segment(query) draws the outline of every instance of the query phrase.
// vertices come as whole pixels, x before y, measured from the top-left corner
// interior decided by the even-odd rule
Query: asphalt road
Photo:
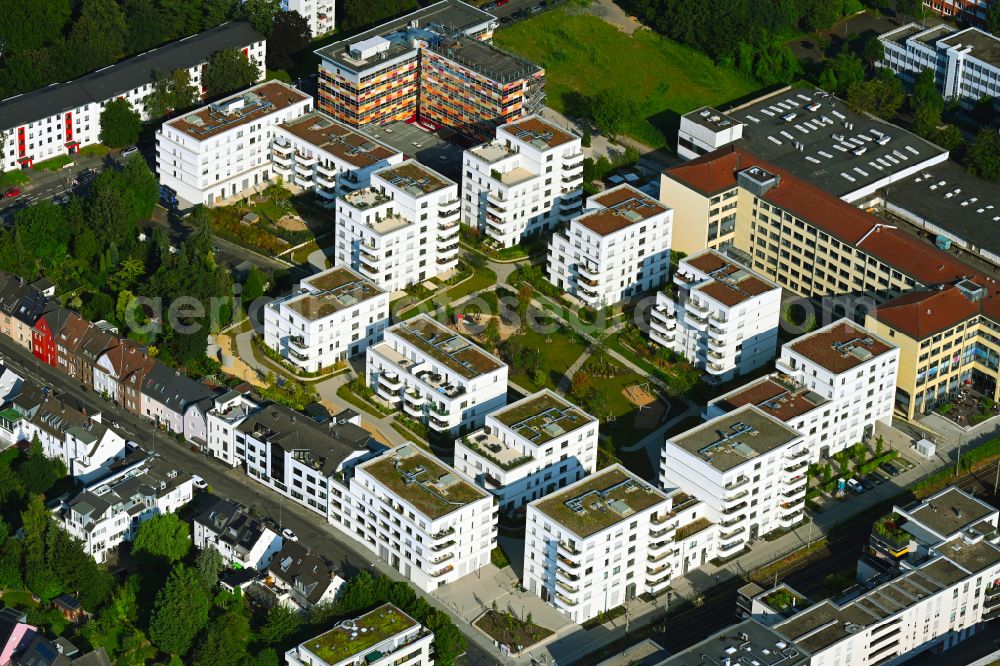
[[[248,506],[271,518],[282,527],[291,528],[303,544],[333,562],[342,573],[349,577],[363,569],[374,569],[386,573],[396,580],[405,580],[368,551],[328,524],[325,519],[293,502],[285,502],[284,498],[249,479],[241,468],[231,469],[200,453],[192,451],[189,446],[159,432],[141,417],[129,413],[91,391],[84,391],[81,386],[59,371],[38,361],[31,353],[4,336],[0,336],[0,352],[4,364],[20,375],[68,394],[85,405],[90,413],[101,413],[105,423],[112,422],[134,441],[180,470],[201,476],[215,494]],[[485,665],[498,663],[498,656],[487,651],[470,639],[466,654],[460,661],[465,664]],[[458,622],[458,629],[468,637],[470,633],[470,626]],[[423,595],[434,605],[445,611],[431,596]]]

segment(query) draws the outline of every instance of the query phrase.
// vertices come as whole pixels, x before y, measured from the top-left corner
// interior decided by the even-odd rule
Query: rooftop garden
[[[383,456],[365,468],[368,473],[386,487],[396,496],[404,500],[429,518],[436,519],[484,497],[486,493],[461,480],[456,473],[432,461],[428,456],[417,453],[404,458],[395,459],[397,456]],[[447,483],[441,483],[446,476]],[[416,483],[410,482],[415,479]]]
[[[794,607],[803,605],[805,601],[803,598],[796,595],[786,588],[781,588],[772,592],[763,598],[763,602],[772,608],[781,611]]]
[[[387,604],[355,620],[347,620],[339,626],[307,642],[306,647],[324,661],[331,664],[337,663],[351,656],[363,653],[389,638],[413,626],[415,622],[393,606]]]
[[[711,525],[711,522],[707,519],[702,517],[678,528],[675,532],[674,540],[679,541],[683,540],[705,529]]]
[[[878,536],[896,545],[904,545],[910,542],[910,534],[901,528],[904,521],[902,517],[895,513],[891,513],[880,518],[873,524],[873,532]]]
[[[639,482],[630,487],[620,486],[609,492],[605,491],[632,477],[620,470],[613,468],[604,472],[593,475],[569,489],[549,496],[537,505],[538,510],[578,536],[586,538],[664,500],[660,493]],[[610,505],[617,500],[625,504],[631,511],[627,516],[616,512]],[[573,509],[566,503],[576,498],[583,498],[579,512]]]
[[[487,460],[493,463],[505,471],[509,471],[532,461],[534,459],[530,456],[522,456],[506,461],[502,461],[497,457],[476,442],[470,437],[463,437],[463,444],[468,448]]]

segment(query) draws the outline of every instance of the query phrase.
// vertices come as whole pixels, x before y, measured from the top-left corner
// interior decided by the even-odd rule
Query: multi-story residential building
[[[656,305],[650,312],[650,339],[681,355],[719,381],[727,381],[750,372],[770,362],[775,354],[781,310],[781,289],[776,284],[715,250],[705,250],[680,261],[674,276],[670,292],[658,292]]]
[[[68,82],[55,84],[0,101],[0,132],[4,149],[0,162],[0,171],[31,167],[34,163],[59,156],[77,153],[81,147],[99,143],[100,115],[108,101],[120,98],[126,99],[144,120],[151,120],[144,100],[152,93],[155,73],[187,70],[192,85],[202,91],[202,73],[211,55],[221,50],[239,49],[259,67],[259,80],[265,77],[266,39],[247,23],[229,22],[201,33],[173,42]]]
[[[896,378],[895,407],[899,413],[909,419],[928,413],[963,388],[972,388],[993,400],[1000,399],[1000,386],[997,381],[1000,364],[1000,311],[996,297],[990,292],[995,291],[994,280],[981,275],[928,290],[915,290],[888,301],[866,316],[866,327],[899,346],[898,374]]]
[[[118,342],[105,351],[96,361],[93,371],[93,383],[95,391],[123,407],[126,411],[136,414],[143,414],[141,392],[146,378],[158,362],[148,356],[133,341],[114,339]]]
[[[246,474],[251,478],[326,518],[332,510],[331,486],[338,475],[344,475],[350,467],[371,456],[382,447],[376,444],[368,432],[353,424],[332,421],[325,427],[308,417],[282,405],[270,404],[251,414],[233,429],[235,456],[245,463]]]
[[[0,273],[0,332],[24,348],[31,350],[35,325],[47,305],[47,298],[43,293],[20,277],[7,273]]]
[[[66,347],[68,363],[68,375],[79,381],[86,390],[94,388],[94,378],[98,361],[106,351],[119,344],[119,339],[88,321],[86,328],[82,331],[78,331],[76,336],[69,338],[66,342]]]
[[[267,571],[267,580],[269,587],[287,607],[297,610],[307,611],[317,605],[331,603],[335,600],[345,580],[339,575],[331,563],[299,542],[286,540],[281,549],[272,559]]]
[[[213,406],[213,398],[216,393],[206,385],[191,378],[159,362],[154,362],[153,366],[145,376],[141,390],[141,414],[155,425],[171,433],[181,434],[191,443],[203,446],[207,443],[206,414]]]
[[[457,184],[416,161],[409,160],[373,173],[370,179],[371,185],[338,198],[336,204],[336,245],[335,256],[337,265],[350,267],[388,291],[393,292],[455,268],[458,264],[459,218],[460,209]]]
[[[282,548],[284,542],[274,526],[249,514],[226,500],[212,496],[210,501],[204,504],[204,509],[193,518],[192,543],[198,549],[215,548],[227,566],[238,569],[251,568],[261,572],[266,570],[275,556]]]
[[[36,321],[33,327],[31,348],[34,356],[44,363],[53,367],[59,367],[58,347],[56,341],[57,335],[72,317],[76,316],[72,311],[62,307],[54,300],[50,300],[46,305],[45,309]]]
[[[499,359],[425,314],[386,328],[384,341],[368,349],[366,363],[366,381],[380,398],[401,409],[409,416],[420,419],[437,432],[453,432],[482,426],[486,415],[506,404],[508,367]]]
[[[650,662],[655,666],[689,666],[702,663],[719,664],[740,664],[733,658],[746,659],[748,663],[756,662],[760,664],[781,664],[781,666],[819,666],[818,662],[811,661],[809,653],[797,644],[791,643],[787,638],[764,625],[749,619],[730,626],[702,641],[676,652],[666,659]]]
[[[430,591],[476,571],[490,563],[490,554],[497,541],[497,512],[492,495],[462,479],[452,468],[422,452],[413,443],[406,443],[376,458],[354,467],[344,505],[332,518],[334,525],[358,540],[422,590]]]
[[[431,125],[451,127],[469,136],[484,140],[491,138],[497,126],[540,112],[544,99],[544,69],[489,44],[498,21],[493,16],[457,0],[442,0],[415,12],[392,20],[376,28],[317,50],[320,61],[318,107],[345,123],[356,126],[418,119]]]
[[[283,11],[296,11],[308,21],[311,35],[315,38],[335,30],[336,4],[333,0],[282,0],[281,7]]]
[[[33,413],[31,417],[21,422],[20,437],[28,441],[37,436],[47,457],[61,460],[64,464],[68,474],[81,483],[87,483],[106,476],[111,465],[116,461],[125,457],[126,441],[124,435],[115,429],[104,424],[100,413],[89,415],[75,409],[57,396],[44,401]]]
[[[883,46],[884,54],[880,64],[892,70],[911,83],[922,70],[929,69],[935,74],[935,82],[945,99],[956,99],[970,106],[983,98],[1000,98],[1000,38],[975,27],[960,30],[944,25],[928,28],[915,22],[881,34],[879,38]],[[980,3],[954,0],[956,3],[977,7]],[[933,0],[934,5],[949,4],[952,0]],[[932,0],[926,0],[925,5],[930,5]]]
[[[130,465],[122,471],[89,486],[63,505],[57,516],[61,525],[73,536],[81,541],[86,552],[102,563],[124,541],[131,541],[136,535],[140,524],[156,515],[173,513],[192,499],[194,490],[192,477],[168,466],[161,458],[146,458],[140,465]]]
[[[236,453],[236,429],[253,413],[261,408],[261,402],[248,393],[248,387],[238,387],[214,399],[212,408],[206,413],[206,453],[219,461],[232,467],[241,465],[244,458]]]
[[[161,185],[173,188],[182,206],[204,204],[209,205],[268,183],[275,174],[270,157],[270,149],[276,126],[312,111],[312,98],[289,85],[276,81],[269,81],[165,122],[157,132],[157,172]]]
[[[524,586],[578,623],[621,605],[638,595],[659,593],[668,586],[672,574],[667,559],[673,544],[670,521],[671,500],[661,491],[652,487],[620,465],[615,464],[558,491],[528,504],[525,537]]]
[[[391,666],[404,663],[408,666],[433,666],[432,650],[433,634],[427,629],[392,604],[385,604],[357,618],[344,620],[335,627],[285,652],[285,659],[289,666],[353,666],[363,662],[369,666]]]
[[[846,319],[842,320],[785,344],[775,365],[777,372],[736,389],[710,402],[705,415],[711,419],[743,406],[752,405],[796,430],[803,436],[809,462],[816,462],[873,436],[875,423],[890,424],[893,413],[894,391],[901,350],[878,335]]]
[[[537,115],[497,127],[495,139],[464,152],[462,188],[463,198],[462,222],[483,232],[491,244],[501,248],[511,247],[529,236],[554,231],[559,225],[580,213],[582,201],[582,172],[583,156],[580,138]]]
[[[342,122],[355,126],[382,124],[396,120],[407,121],[417,117],[421,69],[421,46],[429,40],[440,39],[437,30],[459,31],[475,39],[490,40],[497,22],[494,16],[458,0],[441,0],[347,39],[336,42],[316,51],[320,58],[318,107]]]
[[[578,480],[595,470],[599,424],[596,419],[549,389],[544,389],[512,404],[487,414],[484,427],[455,441],[454,465],[457,471],[497,497],[501,510],[510,511]]]
[[[578,298],[587,306],[598,308],[620,302],[624,299],[658,287],[666,281],[670,264],[671,236],[673,211],[630,185],[621,185],[587,198],[583,214],[571,220],[567,229],[553,235],[549,245],[547,266],[548,280]]]
[[[314,111],[279,125],[275,128],[270,157],[275,174],[282,176],[286,182],[313,191],[321,198],[331,200],[342,194],[367,186],[372,172],[385,167],[397,164],[404,159],[403,154],[379,143],[369,136],[337,121],[322,112]]]
[[[389,319],[389,294],[352,270],[338,266],[303,279],[297,291],[288,296],[268,303],[264,311],[264,343],[291,363],[307,372],[316,372],[363,353],[370,346],[380,341]]]
[[[807,482],[808,450],[800,433],[753,405],[745,405],[685,432],[667,439],[661,457],[661,485],[666,488],[678,488],[705,503],[708,519],[719,524],[717,552],[720,558],[729,558],[737,554],[752,540],[780,528],[792,527],[804,519],[804,504]]]

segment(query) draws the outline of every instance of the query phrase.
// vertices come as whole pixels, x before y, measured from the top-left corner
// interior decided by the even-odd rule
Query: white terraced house
[[[409,417],[419,419],[435,431],[450,433],[482,426],[487,414],[506,404],[508,367],[499,359],[425,314],[386,329],[383,342],[368,349],[366,363],[366,381],[380,398],[400,409]]]
[[[790,528],[803,520],[807,477],[806,473],[808,452],[801,434],[750,404],[666,440],[661,457],[661,487],[676,488],[704,502],[708,519],[719,525],[717,552],[719,557],[728,558],[740,552],[751,540],[780,528]]]
[[[301,280],[298,291],[286,297],[268,303],[264,311],[264,343],[291,363],[307,372],[316,372],[363,353],[371,345],[379,341],[389,319],[389,294],[362,276],[344,267],[335,267]]]
[[[100,115],[109,101],[121,98],[127,100],[144,121],[152,120],[145,102],[154,89],[154,74],[183,69],[188,73],[191,85],[203,93],[201,76],[208,61],[216,51],[237,48],[258,67],[258,81],[265,76],[266,39],[248,23],[231,21],[198,34],[189,36],[65,83],[57,83],[0,101],[0,172],[28,168],[45,160],[79,153],[81,148],[100,143]]]
[[[463,198],[462,223],[481,230],[489,243],[500,248],[512,247],[531,235],[553,231],[581,211],[583,154],[579,137],[538,116],[533,116],[496,128],[496,139],[464,151],[462,188]]]
[[[214,399],[213,406],[206,414],[207,454],[231,467],[236,467],[242,464],[243,458],[236,453],[236,430],[247,418],[262,406],[246,392],[232,390]]]
[[[589,307],[598,308],[617,303],[628,297],[659,287],[666,281],[670,264],[671,233],[673,212],[655,199],[628,185],[622,185],[588,198],[583,214],[571,220],[567,229],[553,235],[549,245],[547,268],[549,281],[579,299]]]
[[[298,645],[285,653],[286,663],[290,666],[366,666],[433,666],[432,648],[434,637],[432,632],[392,604],[385,604],[361,616],[343,620],[331,629]]]
[[[275,173],[291,184],[312,191],[324,200],[332,200],[342,194],[369,186],[371,172],[403,162],[402,153],[378,143],[366,134],[338,122],[322,112],[314,111],[276,126],[271,147],[270,158]]]
[[[657,293],[657,304],[651,311],[649,336],[652,340],[687,358],[694,366],[705,370],[715,380],[723,382],[748,373],[769,363],[775,356],[781,308],[781,287],[715,250],[707,250],[681,260],[673,277],[674,296],[664,292]]]
[[[344,499],[344,507],[332,520],[341,519],[338,527],[358,540],[423,591],[430,591],[476,571],[490,563],[490,555],[497,542],[497,511],[492,495],[466,481],[452,468],[422,452],[413,443],[406,443],[374,459],[357,465],[349,482],[349,496]]]
[[[549,389],[544,389],[519,401],[488,414],[483,428],[456,440],[454,462],[457,471],[498,497],[501,510],[513,510],[578,480],[595,470],[599,423],[596,419]]]
[[[670,514],[672,501],[660,490],[651,486],[617,463],[528,505],[525,531],[524,586],[579,624],[640,595],[659,593],[669,585],[672,567],[668,564],[673,543]]]
[[[165,122],[156,134],[157,148],[157,172],[160,184],[174,190],[182,207],[201,204],[208,205],[236,196],[272,181],[275,175],[270,156],[270,147],[276,126],[312,111],[312,98],[289,85],[276,81],[269,81]]]
[[[815,462],[873,436],[875,422],[891,424],[899,356],[899,348],[853,322],[843,319],[784,345],[775,364],[777,372],[748,384],[716,399],[707,406],[707,417],[712,418],[749,404],[782,421],[802,434],[808,453],[807,462]]]
[[[459,213],[458,184],[413,160],[409,160],[371,174],[371,186],[341,196],[336,203],[336,265],[348,266],[390,292],[402,290],[411,285],[454,269],[458,265]]]

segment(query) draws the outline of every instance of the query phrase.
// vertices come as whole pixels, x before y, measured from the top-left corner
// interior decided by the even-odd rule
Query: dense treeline
[[[244,3],[220,0],[4,0],[0,20],[0,98],[39,88],[54,82],[66,81],[169,42],[216,26],[231,18],[250,20],[257,29],[268,34],[281,0],[250,0]]]

